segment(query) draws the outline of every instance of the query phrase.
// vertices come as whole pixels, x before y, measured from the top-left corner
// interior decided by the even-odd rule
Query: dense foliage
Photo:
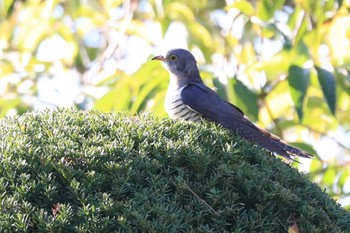
[[[165,116],[163,105],[169,74],[157,63],[148,62],[149,57],[163,53],[169,48],[188,47],[196,56],[201,73],[207,85],[215,89],[224,98],[240,107],[253,121],[289,142],[297,142],[298,146],[317,155],[307,167],[311,179],[326,189],[328,193],[341,201],[349,197],[350,99],[350,10],[350,1],[334,0],[319,0],[288,1],[282,0],[189,1],[183,0],[175,1],[135,0],[115,1],[97,0],[81,1],[1,0],[0,5],[0,116],[19,114],[38,108],[75,106],[81,109],[93,108],[106,112],[129,111],[132,115],[144,110],[149,110],[159,116]]]
[[[191,124],[175,122],[165,119],[142,115],[132,117],[124,115],[102,114],[96,111],[85,112],[81,111],[62,110],[53,112],[31,113],[0,120],[0,194],[0,228],[2,232],[226,232],[287,232],[291,226],[297,226],[301,232],[342,232],[350,228],[350,214],[341,207],[316,185],[285,163],[223,129],[212,124]]]

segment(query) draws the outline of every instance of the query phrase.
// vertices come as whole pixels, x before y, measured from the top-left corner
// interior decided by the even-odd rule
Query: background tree
[[[224,98],[240,107],[254,121],[291,143],[318,155],[314,160],[301,162],[300,170],[310,170],[310,179],[315,181],[334,197],[344,202],[349,195],[350,83],[350,22],[350,1],[288,1],[278,0],[244,1],[145,1],[83,1],[33,0],[19,1],[1,0],[0,8],[0,116],[20,114],[29,110],[61,106],[76,106],[81,109],[95,108],[104,111],[128,111],[132,114],[146,110],[160,116],[165,116],[163,105],[169,74],[157,63],[148,62],[148,58],[174,47],[188,47],[196,56],[204,81]]]

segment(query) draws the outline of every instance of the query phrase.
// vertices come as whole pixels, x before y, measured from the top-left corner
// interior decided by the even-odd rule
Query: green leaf
[[[190,47],[193,46],[197,46],[202,49],[201,50],[206,60],[210,61],[215,48],[215,44],[213,40],[212,36],[206,27],[199,23],[195,22],[183,22],[187,24],[187,28],[191,37],[191,39],[189,42]]]
[[[324,96],[326,99],[329,108],[333,115],[335,115],[336,103],[336,82],[335,77],[333,73],[327,70],[317,66],[315,66],[315,68],[318,74],[318,80],[321,86]]]
[[[335,69],[336,79],[339,86],[342,90],[350,96],[350,74],[345,70],[339,69]]]
[[[331,114],[328,108],[326,101],[321,97],[313,96],[309,96],[305,108],[311,110],[306,112],[303,118],[303,124],[306,125],[312,129],[319,132],[327,132],[327,131],[336,129],[339,125],[337,121]],[[313,88],[314,90],[315,92],[315,88]]]
[[[227,97],[226,89],[224,84],[217,78],[213,78],[213,85],[215,86],[216,90],[216,91],[219,95],[219,96],[225,100],[228,100]]]
[[[264,20],[268,20],[274,17],[274,15],[275,11],[281,9],[284,3],[284,0],[274,0],[276,1],[268,0],[262,0],[257,2],[257,15],[260,19]]]
[[[131,92],[127,85],[127,80],[123,80],[119,82],[120,84],[116,86],[113,90],[109,91],[106,95],[101,98],[97,100],[96,100],[94,108],[104,112],[109,112],[113,110],[117,112],[120,111],[124,111],[128,110],[132,100],[132,97]]]
[[[317,156],[317,153],[311,145],[307,143],[301,142],[294,142],[292,143],[288,143],[291,145],[298,148],[310,153],[315,156]]]
[[[244,0],[239,0],[241,1],[234,1],[234,3],[226,7],[226,9],[230,9],[234,8],[237,9],[243,13],[248,16],[250,16],[254,15],[254,9],[252,5],[248,1]]]
[[[15,98],[10,99],[8,98],[1,98],[0,101],[0,117],[2,117],[6,115],[11,109],[18,109],[18,107],[21,103],[21,99],[17,97]]]
[[[323,181],[325,185],[329,185],[329,186],[334,184],[335,179],[336,175],[336,171],[335,171],[334,167],[328,167],[325,172],[324,174]]]
[[[3,18],[10,16],[11,16],[12,12],[13,12],[14,6],[16,2],[15,1],[3,0],[5,1],[0,1],[0,17]]]
[[[321,172],[322,168],[323,165],[321,161],[317,159],[312,159],[310,166],[310,173],[320,174],[319,173]]]
[[[228,86],[229,90],[228,91],[228,95],[231,101],[237,105],[250,119],[254,121],[258,120],[259,107],[258,106],[258,97],[256,93],[251,90],[239,80],[231,78],[229,81]]]
[[[187,22],[190,21],[194,21],[195,19],[194,12],[192,12],[190,8],[184,4],[182,4],[178,2],[173,2],[169,4],[166,9],[166,12],[168,12],[168,17],[173,20],[179,20]]]
[[[302,41],[303,37],[309,32],[308,29],[311,25],[311,23],[308,17],[304,15],[306,14],[305,13],[302,8],[297,7],[293,13],[289,23],[291,30],[294,30],[295,35],[294,40],[295,45],[299,44],[300,43],[305,43],[303,42]],[[299,19],[301,16],[302,18],[301,22],[299,22]]]
[[[310,79],[310,69],[302,68],[298,66],[293,65],[289,67],[288,76],[288,80],[290,89],[290,93],[296,109],[300,121],[301,121],[303,117],[303,109],[304,101],[308,87],[309,87]]]
[[[345,169],[341,172],[340,171],[340,176],[338,182],[338,184],[339,188],[343,188],[345,186],[346,182],[349,177],[349,171]]]

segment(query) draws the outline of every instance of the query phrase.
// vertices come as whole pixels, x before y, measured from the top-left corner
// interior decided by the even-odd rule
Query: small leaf
[[[318,74],[318,79],[327,102],[329,108],[333,115],[335,115],[336,103],[336,82],[334,74],[328,70],[315,66],[315,68]]]
[[[308,87],[309,87],[310,79],[310,69],[302,68],[298,66],[293,65],[289,67],[288,76],[288,80],[290,89],[290,93],[293,101],[300,121],[302,120],[303,116],[303,107],[304,101]]]

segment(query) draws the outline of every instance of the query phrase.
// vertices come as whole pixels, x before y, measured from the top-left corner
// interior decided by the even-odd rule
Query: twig
[[[197,198],[198,198],[200,202],[201,202],[207,207],[215,214],[218,216],[219,216],[219,213],[214,210],[208,203],[197,195],[186,183],[185,185],[190,192]]]
[[[346,150],[350,151],[350,148],[339,141],[334,137],[331,136],[326,133],[322,132],[318,130],[307,126],[303,124],[300,124],[305,127],[312,132],[316,133],[317,134],[321,135],[325,137],[327,137],[332,140],[336,143],[341,147]]]
[[[274,118],[273,113],[270,107],[267,102],[263,97],[262,100],[262,101],[265,106],[267,111],[275,126],[278,133],[276,134],[280,134],[279,135],[283,140],[283,132],[281,128],[280,128],[276,119]]]

